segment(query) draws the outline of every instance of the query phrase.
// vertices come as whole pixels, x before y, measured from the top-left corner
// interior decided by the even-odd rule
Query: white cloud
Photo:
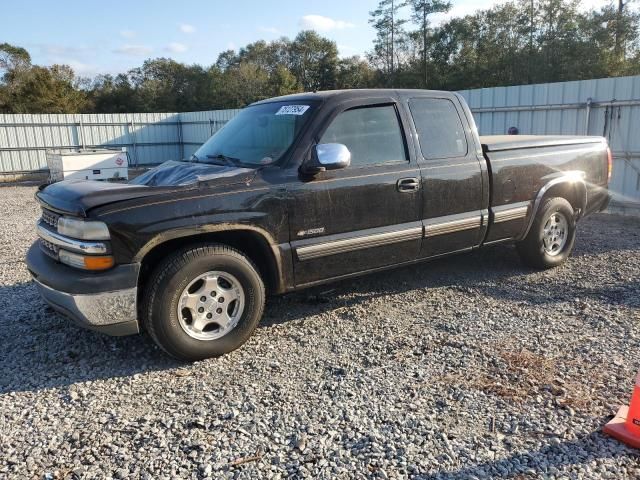
[[[301,18],[299,22],[300,26],[304,29],[312,29],[321,32],[325,32],[333,30],[340,30],[354,27],[355,25],[352,23],[340,20],[336,20],[331,18],[319,15],[315,15],[306,15]]]
[[[165,51],[166,50],[172,53],[182,53],[187,51],[188,47],[185,45],[181,43],[176,42],[172,42],[165,47]]]
[[[277,35],[281,34],[282,32],[278,29],[274,27],[259,27],[259,29],[258,29],[260,32],[272,34]]]
[[[54,44],[37,44],[37,46],[43,54],[47,55],[66,56],[75,56],[92,54],[93,50],[87,47],[83,46],[73,46]]]
[[[144,56],[149,54],[154,50],[148,46],[140,45],[124,45],[112,51],[115,53],[124,55],[135,56]]]
[[[136,32],[132,30],[126,29],[120,31],[120,35],[124,38],[130,39],[135,37],[136,36]]]
[[[196,32],[196,27],[190,24],[182,23],[180,24],[179,25],[179,30],[184,33],[189,34],[191,34]]]

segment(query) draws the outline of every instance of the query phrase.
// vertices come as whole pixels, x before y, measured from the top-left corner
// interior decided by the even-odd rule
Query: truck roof
[[[436,94],[441,96],[452,97],[456,95],[452,92],[418,89],[347,89],[343,90],[329,90],[313,92],[307,92],[275,97],[255,102],[252,105],[275,102],[286,101],[325,101],[329,99],[338,99],[343,100],[363,98],[374,96],[389,96],[394,97],[421,94]]]

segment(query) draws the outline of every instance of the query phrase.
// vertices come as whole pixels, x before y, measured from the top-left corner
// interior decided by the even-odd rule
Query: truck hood
[[[93,208],[121,201],[152,196],[190,189],[198,188],[203,182],[209,186],[230,185],[236,183],[249,183],[255,176],[256,170],[236,167],[204,164],[196,164],[189,162],[168,161],[152,169],[127,183],[117,183],[83,180],[68,180],[41,187],[36,196],[39,201],[54,210],[65,213],[82,216],[87,216],[87,212]]]

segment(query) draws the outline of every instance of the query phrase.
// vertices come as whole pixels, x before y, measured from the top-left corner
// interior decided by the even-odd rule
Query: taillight
[[[608,146],[607,151],[607,183],[610,182],[612,174],[613,164],[613,158],[611,149]]]

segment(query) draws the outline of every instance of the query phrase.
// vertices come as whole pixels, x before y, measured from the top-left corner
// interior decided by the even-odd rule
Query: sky
[[[31,54],[33,63],[43,65],[58,63],[68,64],[81,76],[94,76],[101,73],[120,73],[141,65],[146,58],[167,57],[186,63],[196,63],[207,66],[215,62],[219,53],[228,49],[237,49],[258,39],[271,40],[284,36],[292,38],[302,29],[314,29],[324,36],[336,41],[341,56],[362,55],[369,51],[376,33],[368,23],[369,12],[375,8],[379,0],[231,0],[155,0],[64,1],[29,0],[20,2],[9,2],[2,6],[0,41],[26,48]],[[505,0],[452,0],[453,7],[448,14],[432,17],[437,24],[453,16],[461,16],[482,8],[488,8]],[[606,4],[608,0],[581,0],[582,9]]]

